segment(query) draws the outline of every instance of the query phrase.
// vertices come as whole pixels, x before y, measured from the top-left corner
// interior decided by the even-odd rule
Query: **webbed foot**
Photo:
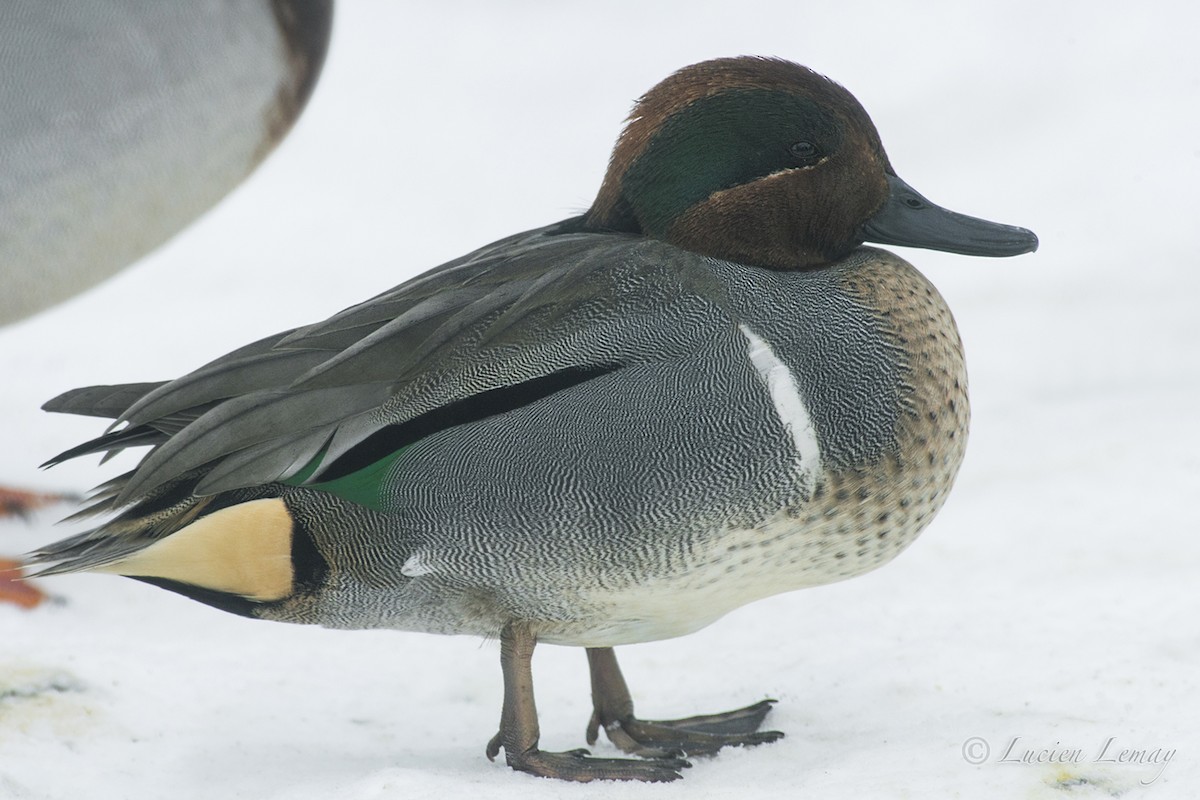
[[[592,757],[586,749],[561,752],[548,752],[538,749],[539,729],[533,693],[530,664],[536,638],[526,623],[514,622],[506,625],[501,634],[501,662],[504,678],[504,702],[499,733],[489,742],[486,752],[489,758],[494,760],[502,748],[505,752],[505,761],[511,768],[543,777],[582,782],[597,780],[631,780],[651,782],[673,781],[682,777],[681,770],[691,765],[682,759],[667,756],[645,760],[601,758]]]
[[[632,759],[594,758],[587,749],[578,749],[562,752],[547,752],[535,748],[514,754],[505,747],[507,764],[514,769],[543,777],[582,782],[597,780],[635,780],[647,782],[667,782],[682,778],[681,770],[690,766],[689,762],[678,758]],[[489,743],[486,753],[493,761],[503,746],[504,731],[500,731]]]
[[[768,699],[737,710],[676,720],[640,720],[634,716],[632,699],[611,648],[589,648],[587,652],[591,673],[594,710],[586,732],[589,745],[596,743],[601,727],[615,746],[627,753],[649,758],[657,758],[682,755],[710,755],[727,746],[749,746],[775,741],[783,737],[783,732],[758,730],[774,702]]]

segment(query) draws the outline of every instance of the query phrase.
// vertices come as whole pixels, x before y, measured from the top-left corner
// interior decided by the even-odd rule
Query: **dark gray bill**
[[[889,175],[889,197],[883,208],[863,225],[863,234],[867,242],[915,247],[979,256],[1011,256],[1036,251],[1039,241],[1032,230],[991,222],[950,211],[932,203],[898,177]]]

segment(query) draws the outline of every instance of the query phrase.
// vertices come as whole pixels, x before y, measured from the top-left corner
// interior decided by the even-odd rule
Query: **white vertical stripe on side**
[[[778,357],[768,344],[744,324],[739,324],[739,330],[749,344],[748,353],[750,361],[762,379],[777,414],[785,429],[789,432],[808,486],[814,486],[821,473],[820,446],[816,432],[791,370]]]

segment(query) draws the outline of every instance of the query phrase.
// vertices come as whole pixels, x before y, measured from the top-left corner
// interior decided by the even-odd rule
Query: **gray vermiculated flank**
[[[653,240],[620,235],[558,234],[555,225],[491,245],[321,323],[249,346],[227,360],[263,359],[264,385],[233,403],[220,403],[147,457],[139,471],[152,473],[151,498],[200,466],[233,501],[280,494],[327,566],[320,586],[256,609],[257,616],[293,622],[492,635],[510,618],[534,621],[541,641],[602,646],[681,635],[757,597],[849,577],[889,561],[924,527],[940,505],[959,464],[966,425],[965,376],[949,310],[919,273],[889,253],[863,248],[832,267],[808,272],[777,272],[704,258]],[[584,381],[504,412],[437,429],[403,449],[384,481],[381,512],[315,489],[269,484],[321,452],[329,465],[371,434],[473,396],[571,368],[607,365]],[[103,560],[107,548],[125,553],[186,516],[191,501],[182,498],[141,529],[136,508],[122,521],[75,539],[63,570]],[[223,382],[242,374],[219,359],[188,376],[186,391],[168,385],[149,394],[133,416],[149,423],[188,417],[188,400],[223,396]],[[805,464],[787,420],[747,345],[746,329],[768,345],[814,432],[821,465]],[[294,351],[321,351],[336,341],[331,369]],[[284,423],[287,408],[319,410],[307,424]],[[319,401],[326,397],[345,398],[337,414]],[[919,341],[923,373],[909,363]]]
[[[356,597],[318,600],[319,614],[346,626],[423,624],[452,633],[477,624],[457,603],[475,603],[492,615],[536,605],[540,615],[569,622],[578,615],[579,595],[596,586],[617,590],[664,574],[683,573],[731,527],[753,529],[785,509],[800,510],[811,502],[793,443],[750,360],[737,326],[745,321],[764,337],[796,377],[820,440],[824,466],[836,470],[867,466],[896,449],[895,427],[902,387],[896,347],[880,330],[874,315],[841,289],[839,269],[787,274],[704,259],[649,240],[619,240],[592,278],[608,283],[607,302],[558,319],[560,326],[579,333],[570,349],[600,362],[621,361],[624,368],[501,415],[444,430],[411,445],[393,466],[386,482],[388,517],[360,511],[348,525],[335,512],[313,513],[313,508],[338,508],[338,502],[301,493],[289,502],[314,518],[314,537],[344,576]],[[472,389],[504,381],[504,363],[476,355],[488,367]],[[364,586],[401,588],[402,601],[373,599]],[[415,581],[398,573],[398,565],[415,556],[423,574]]]

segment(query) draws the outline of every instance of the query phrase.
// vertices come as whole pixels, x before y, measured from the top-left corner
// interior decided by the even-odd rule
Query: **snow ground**
[[[871,112],[898,172],[929,197],[957,210],[1035,229],[1042,251],[1004,262],[906,250],[949,299],[962,329],[971,370],[974,422],[967,462],[945,511],[908,553],[884,569],[854,581],[761,601],[688,638],[622,649],[621,659],[644,716],[679,716],[778,697],[769,724],[788,733],[780,743],[699,760],[684,781],[665,786],[567,785],[517,774],[482,757],[498,718],[501,688],[495,643],[391,632],[348,633],[244,621],[132,581],[81,575],[42,582],[60,601],[31,613],[0,607],[0,798],[270,798],[575,797],[1186,798],[1200,791],[1197,498],[1200,494],[1200,282],[1194,237],[1200,164],[1200,57],[1193,40],[1200,14],[1187,4],[1006,2],[1002,4],[725,2],[564,4],[455,2],[417,11],[409,3],[342,2],[327,72],[300,127],[250,182],[189,231],[104,287],[0,334],[6,445],[0,452],[0,477],[32,487],[82,489],[115,472],[89,460],[38,473],[36,463],[100,430],[97,421],[43,415],[39,403],[71,386],[171,377],[252,338],[320,318],[468,249],[587,207],[629,102],[673,69],[711,56],[773,53],[810,65],[847,85]],[[589,706],[583,653],[543,646],[534,661],[545,746],[581,747]],[[0,552],[16,553],[70,532],[43,515],[31,525],[0,521]],[[1051,750],[1068,764],[1002,762],[1015,738],[1009,758]],[[1140,749],[1160,764],[1098,762],[1105,755]]]

